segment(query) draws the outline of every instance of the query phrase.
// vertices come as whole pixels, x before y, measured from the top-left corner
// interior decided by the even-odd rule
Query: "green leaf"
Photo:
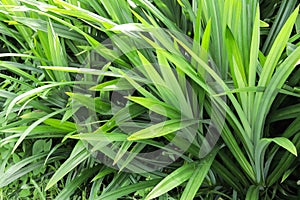
[[[74,84],[74,82],[56,82],[58,83],[54,83],[42,86],[28,91],[14,98],[10,103],[6,111],[6,118],[10,112],[11,112],[13,107],[18,103],[24,102],[26,100],[32,97],[33,96],[43,92],[48,89],[60,86],[71,85],[69,84]]]
[[[1,66],[11,71],[12,72],[30,80],[34,81],[36,83],[40,83],[40,80],[39,80],[32,75],[28,74],[25,70],[21,70],[24,69],[28,68],[26,66],[19,63],[10,62],[4,61],[0,61],[0,66]]]
[[[58,110],[43,117],[39,119],[32,124],[21,134],[12,151],[12,153],[13,153],[26,137],[26,136],[40,124],[45,121],[45,120],[54,116],[65,111],[67,109],[61,109],[59,110]]]
[[[15,164],[8,167],[5,172],[0,172],[0,188],[2,188],[8,185],[14,181],[19,179],[19,178],[32,171],[35,169],[40,168],[44,165],[44,163],[41,159],[41,161],[38,160],[47,156],[48,155],[44,153],[40,153],[21,160]]]
[[[45,190],[48,190],[64,177],[64,176],[85,160],[90,156],[90,152],[88,152],[85,148],[85,147],[81,141],[79,141],[73,150],[71,155],[70,156],[59,168],[54,174],[49,181],[46,186]]]
[[[255,154],[255,165],[257,181],[260,182],[262,177],[263,179],[265,178],[263,173],[264,171],[264,162],[265,152],[268,146],[271,142],[273,142],[287,150],[294,155],[297,156],[297,150],[294,144],[288,139],[284,137],[279,137],[275,138],[264,138],[260,139],[260,140],[256,147]]]
[[[143,129],[140,131],[134,133],[127,138],[129,140],[138,140],[151,138],[163,136],[177,131],[187,127],[191,125],[195,124],[199,121],[195,120],[191,120],[173,119],[175,120],[170,120],[153,125],[145,129]]]
[[[44,149],[45,141],[43,140],[38,140],[34,142],[32,149],[32,155],[35,155],[44,151]]]
[[[269,24],[261,20],[258,22],[260,22],[259,25],[262,29],[263,28],[269,27]]]
[[[150,193],[146,196],[145,200],[153,199],[162,195],[166,193],[171,190],[180,185],[186,181],[192,176],[194,171],[196,167],[196,163],[188,163],[190,164],[186,164],[180,167],[167,176],[152,189]]]
[[[251,185],[253,186],[250,186],[247,192],[245,200],[259,200],[259,187],[257,186]]]
[[[166,25],[169,29],[173,30],[177,30],[177,28],[172,21],[167,18],[160,10],[153,5],[150,1],[146,0],[132,0],[133,2],[141,5],[148,10],[154,14],[152,15],[154,15]]]
[[[101,142],[108,141],[126,141],[128,136],[126,134],[118,133],[82,133],[82,134],[67,136],[68,138],[84,140],[89,141],[97,141]]]
[[[133,89],[133,86],[123,79],[113,79],[115,80],[107,81],[98,85],[92,87],[90,90],[95,91],[113,91],[124,90],[128,90]]]
[[[274,142],[275,143],[281,147],[285,149],[294,155],[297,156],[297,150],[295,146],[288,138],[282,137],[278,137],[274,138],[263,138],[262,140],[270,142]]]
[[[190,199],[194,199],[195,196],[202,183],[208,172],[211,168],[211,166],[215,158],[217,151],[215,150],[207,156],[196,165],[196,168],[188,182],[186,186],[180,199],[183,200]]]
[[[251,42],[250,53],[249,69],[248,82],[248,86],[250,87],[255,86],[256,82],[256,80],[258,61],[259,48],[260,40],[260,31],[259,26],[260,12],[258,4],[257,6],[256,13],[253,30]],[[250,108],[253,106],[254,98],[255,93],[249,92],[248,95],[248,108]],[[252,113],[250,109],[248,113],[249,119],[250,119],[253,112]]]
[[[296,167],[292,167],[294,168],[288,170],[284,173],[280,182],[281,183],[283,183],[296,169]]]
[[[284,49],[287,44],[289,37],[292,31],[293,26],[295,22],[299,11],[299,7],[297,7],[290,17],[288,19],[276,38],[268,55],[264,65],[263,68],[258,85],[259,86],[265,86],[270,80],[272,76],[273,72],[276,67],[277,64]]]
[[[132,184],[127,186],[119,187],[118,188],[108,192],[104,192],[99,198],[96,199],[100,200],[109,200],[118,199],[124,196],[140,190],[144,190],[150,187],[152,187],[159,183],[160,179],[156,179],[154,180],[149,180],[136,183]]]
[[[63,130],[67,132],[71,132],[76,130],[76,124],[72,122],[60,122],[62,121],[58,119],[48,118],[50,119],[46,119],[43,123],[55,128],[57,128]]]
[[[93,182],[99,179],[104,177],[109,174],[113,173],[115,170],[111,168],[105,168],[105,169],[101,171],[95,176],[93,178],[91,182]]]
[[[278,89],[283,87],[284,84],[290,75],[296,67],[298,65],[300,58],[300,47],[298,47],[291,55],[287,57],[284,61],[278,68],[278,69],[272,77],[271,81],[270,82],[267,86],[264,93],[261,94],[259,93],[256,94],[253,111],[254,113],[255,111],[254,116],[256,116],[255,120],[253,120],[253,126],[256,131],[254,135],[254,141],[258,141],[261,136],[263,127],[267,113],[271,107],[277,93],[279,92]]]
[[[98,167],[96,166],[97,167],[92,167],[84,170],[71,181],[70,181],[56,197],[55,200],[68,199],[69,199],[74,192],[80,187],[80,185],[87,181],[87,179],[88,179],[99,170],[99,165]]]
[[[161,101],[154,99],[148,98],[138,97],[128,96],[130,97],[126,97],[130,100],[145,107],[150,110],[164,116],[171,118],[171,119],[178,118],[182,117],[179,111],[170,105]]]

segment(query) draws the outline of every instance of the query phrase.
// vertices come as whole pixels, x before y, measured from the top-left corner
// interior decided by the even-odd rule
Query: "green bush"
[[[299,37],[300,18],[296,0],[260,0],[163,0],[103,0],[99,1],[69,0],[1,0],[0,5],[0,42],[1,46],[0,61],[0,156],[0,199],[184,199],[298,199],[300,194],[297,151],[300,147],[300,70],[298,66],[300,58]]]

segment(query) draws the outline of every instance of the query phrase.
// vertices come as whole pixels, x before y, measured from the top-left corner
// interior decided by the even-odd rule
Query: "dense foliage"
[[[106,0],[0,0],[0,7],[0,177],[0,199],[171,199],[248,199],[299,199],[300,189],[299,159],[296,154],[300,147],[300,69],[297,65],[300,59],[300,22],[298,0]]]

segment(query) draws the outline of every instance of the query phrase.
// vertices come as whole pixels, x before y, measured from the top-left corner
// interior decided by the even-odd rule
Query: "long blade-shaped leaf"
[[[158,197],[163,194],[166,193],[176,187],[180,185],[191,177],[195,168],[195,163],[191,163],[182,166],[163,179],[160,183],[156,185],[148,195],[147,194],[146,200],[152,199]]]
[[[173,119],[175,120],[170,120],[153,125],[147,128],[132,134],[126,139],[131,140],[138,140],[151,138],[163,136],[177,131],[197,123],[197,120],[189,120]]]

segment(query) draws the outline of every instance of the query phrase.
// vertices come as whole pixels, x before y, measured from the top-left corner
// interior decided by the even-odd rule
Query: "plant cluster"
[[[300,147],[300,70],[298,66],[300,58],[300,22],[298,0],[95,0],[0,0],[0,199],[157,199],[161,200],[220,199],[266,199],[299,199],[300,191],[299,159],[296,154]]]

